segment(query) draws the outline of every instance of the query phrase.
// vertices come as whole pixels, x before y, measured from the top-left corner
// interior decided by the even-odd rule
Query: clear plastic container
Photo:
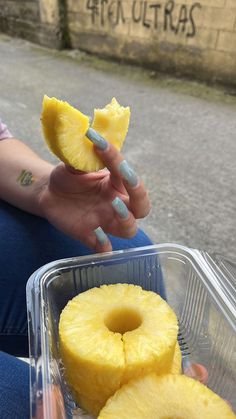
[[[60,359],[58,340],[58,324],[61,311],[70,299],[79,293],[96,286],[121,282],[141,285],[144,289],[162,293],[179,318],[179,341],[185,366],[190,362],[203,364],[209,372],[208,386],[231,404],[236,411],[236,286],[236,265],[219,257],[212,257],[206,253],[172,244],[163,244],[116,252],[61,260],[45,265],[31,276],[27,285],[27,299],[30,346],[31,378],[31,417],[50,419],[75,418],[89,417],[76,406],[63,378],[63,369]],[[164,278],[165,290],[162,285],[162,278]]]

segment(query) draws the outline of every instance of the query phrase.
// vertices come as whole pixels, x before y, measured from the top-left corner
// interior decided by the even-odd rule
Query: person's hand
[[[134,236],[137,230],[136,219],[145,217],[149,213],[150,204],[147,192],[143,184],[118,151],[112,145],[105,143],[105,150],[95,147],[95,151],[103,161],[107,169],[98,172],[88,173],[75,171],[61,163],[54,168],[39,197],[39,203],[43,216],[53,225],[71,237],[81,241],[90,248],[100,253],[112,250],[111,244],[106,234],[127,238]]]

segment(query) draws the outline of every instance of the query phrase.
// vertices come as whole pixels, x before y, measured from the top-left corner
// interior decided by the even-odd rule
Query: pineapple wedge
[[[152,372],[152,374],[136,379],[125,385],[115,393],[115,395],[109,399],[97,418],[99,419],[181,419],[235,419],[236,417],[227,403],[212,391],[202,384],[197,381],[183,375],[168,375],[158,376]]]
[[[180,348],[178,343],[177,341],[175,348],[175,350],[172,364],[170,372],[172,374],[181,374],[182,372],[182,356]]]
[[[104,164],[94,151],[93,144],[86,136],[90,123],[89,117],[85,115],[67,103],[45,95],[43,101],[41,120],[45,140],[50,150],[62,161],[66,164],[78,170],[88,172],[97,171],[104,168]],[[125,139],[128,129],[130,117],[130,107],[121,107],[114,97],[103,109],[94,109],[94,119],[91,126],[109,142],[113,144],[120,151]]]
[[[60,350],[65,369],[66,378],[69,385],[73,388],[75,397],[79,404],[91,413],[97,414],[111,395],[125,383],[136,377],[155,371],[159,374],[171,372],[176,345],[178,329],[176,315],[164,300],[154,292],[144,291],[141,287],[129,284],[115,284],[91,289],[72,299],[62,311],[59,324]]]

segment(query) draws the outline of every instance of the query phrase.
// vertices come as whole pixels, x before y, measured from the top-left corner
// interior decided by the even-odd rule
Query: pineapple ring
[[[96,171],[104,168],[104,164],[94,151],[93,144],[86,136],[89,126],[89,117],[85,115],[67,103],[45,95],[43,101],[43,106],[41,120],[44,137],[48,147],[58,158],[66,164],[78,170],[89,172]],[[110,143],[120,150],[126,137],[129,125],[130,115],[130,107],[121,107],[114,97],[103,109],[94,109],[94,119],[91,126]]]
[[[125,385],[120,389],[109,399],[99,415],[98,419],[129,419],[133,418],[138,419],[168,419],[172,418],[185,419],[235,419],[236,417],[228,404],[211,390],[194,379],[181,375],[164,375],[159,377],[155,374],[150,374],[146,376],[136,379]]]
[[[170,374],[181,374],[182,372],[182,355],[180,347],[178,342],[176,342],[175,350],[172,364],[170,372],[172,373]]]
[[[75,394],[75,398],[80,406],[83,406],[84,410],[89,412],[96,416],[98,415],[101,410],[104,406],[106,402],[104,399],[98,400],[100,399],[90,399],[87,397],[75,391],[74,396]],[[180,348],[178,343],[176,343],[176,344],[173,361],[171,369],[171,374],[181,374],[182,370],[182,357]]]
[[[154,371],[159,374],[171,372],[177,339],[178,328],[176,315],[164,300],[154,292],[144,291],[141,287],[129,284],[116,284],[112,285],[104,285],[99,288],[94,288],[80,294],[71,300],[61,313],[59,325],[60,351],[65,368],[66,380],[74,391],[75,398],[79,404],[91,413],[98,414],[99,410],[105,405],[107,399],[126,382],[133,378]],[[181,356],[177,356],[177,364],[180,368]]]

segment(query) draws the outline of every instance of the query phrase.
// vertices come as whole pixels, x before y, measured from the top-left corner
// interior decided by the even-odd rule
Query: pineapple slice
[[[227,403],[212,391],[202,384],[190,378],[183,375],[169,375],[158,376],[153,373],[152,374],[136,379],[125,385],[115,393],[115,395],[108,400],[105,406],[99,414],[98,419],[170,419],[235,419],[236,417]]]
[[[89,126],[89,117],[85,115],[67,103],[45,95],[43,101],[43,106],[41,120],[45,140],[49,148],[60,160],[74,168],[85,172],[97,171],[104,168],[104,164],[94,151],[93,144],[86,136]],[[114,145],[120,151],[127,133],[130,119],[130,107],[123,108],[114,97],[111,102],[102,109],[94,109],[94,119],[92,124],[92,128],[102,135],[106,140]]]
[[[173,374],[181,374],[182,372],[182,356],[180,348],[178,343],[177,341],[175,348],[175,350],[172,365],[170,372]]]
[[[107,396],[100,399],[95,399],[96,395],[93,399],[90,399],[82,394],[77,392],[74,389],[74,396],[80,406],[84,406],[82,407],[87,411],[91,413],[96,417],[105,404],[107,400]],[[173,361],[170,372],[172,374],[181,374],[182,369],[182,365],[181,364],[182,358],[180,348],[178,343],[176,343]]]
[[[59,325],[60,345],[61,354],[65,369],[67,381],[73,389],[75,397],[80,405],[93,414],[97,414],[104,405],[106,401],[115,391],[132,378],[155,371],[159,374],[171,372],[178,332],[177,319],[175,313],[161,297],[151,291],[144,291],[141,287],[129,284],[115,284],[91,289],[77,296],[70,301],[61,313]]]

